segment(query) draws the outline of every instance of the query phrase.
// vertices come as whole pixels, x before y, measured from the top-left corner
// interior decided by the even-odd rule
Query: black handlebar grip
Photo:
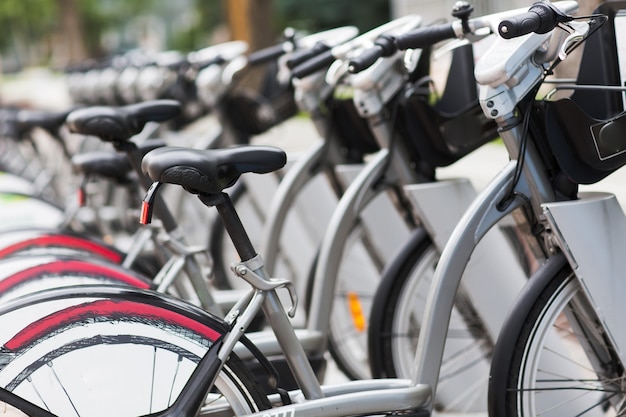
[[[283,55],[287,52],[284,43],[280,44],[261,49],[257,51],[251,53],[248,57],[248,65],[255,65],[265,63],[276,59]]]
[[[546,4],[539,3],[535,3],[527,12],[504,20],[499,24],[498,29],[500,36],[506,39],[510,39],[515,37],[519,37],[534,32],[540,34],[546,33],[554,29],[557,23],[557,15],[553,8]]]
[[[303,63],[292,69],[292,76],[296,78],[302,78],[309,75],[330,65],[335,59],[332,53],[332,50],[328,50],[308,60]]]
[[[322,42],[318,42],[311,48],[307,49],[303,49],[299,51],[295,51],[286,61],[286,66],[290,69],[294,68],[306,61],[330,49],[331,47]]]
[[[352,73],[357,73],[371,66],[376,62],[378,58],[391,56],[398,51],[398,49],[395,43],[396,38],[392,35],[388,34],[382,34],[374,41],[374,46],[362,52],[356,57],[349,62],[349,71]]]
[[[407,33],[396,36],[395,43],[399,50],[425,48],[443,40],[456,38],[456,34],[451,24],[440,24],[416,29]]]
[[[349,71],[352,73],[357,73],[366,69],[373,65],[376,61],[384,55],[384,50],[380,46],[376,45],[373,47],[368,49],[361,53],[356,57],[349,61]]]
[[[198,69],[203,69],[213,65],[218,65],[223,64],[227,61],[221,56],[217,56],[210,59],[194,63],[194,66]]]

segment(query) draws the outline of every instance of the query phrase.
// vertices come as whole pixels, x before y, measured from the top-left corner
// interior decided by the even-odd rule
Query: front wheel
[[[607,416],[624,415],[626,408],[624,389],[625,375],[623,366],[593,308],[586,297],[579,281],[561,254],[552,258],[531,280],[506,322],[495,349],[491,373],[489,393],[491,415],[506,416]]]
[[[411,378],[420,331],[424,318],[428,296],[439,258],[439,253],[423,229],[417,229],[398,255],[386,268],[372,307],[368,340],[368,345],[373,376],[377,378]],[[482,412],[486,409],[488,372],[493,343],[475,309],[460,290],[457,294],[449,325],[434,408],[439,412],[454,412],[471,413]]]

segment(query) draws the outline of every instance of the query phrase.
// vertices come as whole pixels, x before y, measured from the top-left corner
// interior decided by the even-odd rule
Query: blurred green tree
[[[95,58],[137,47],[137,37],[141,35],[141,30],[154,30],[152,22],[158,22],[162,26],[163,40],[159,46],[165,49],[174,49],[185,51],[201,48],[213,43],[229,40],[231,34],[228,30],[228,7],[230,0],[5,0],[0,0],[0,24],[4,32],[0,39],[0,50],[4,69],[18,69],[23,66],[36,65],[52,65],[58,67],[78,62],[88,57]],[[255,9],[253,18],[271,20],[266,22],[255,22],[253,29],[260,31],[254,37],[262,46],[279,35],[284,28],[289,26],[308,32],[344,25],[355,25],[364,31],[389,20],[389,0],[362,0],[356,8],[354,0],[266,0],[263,7],[272,11],[271,19]],[[154,20],[145,19],[141,28],[140,16],[154,17]]]
[[[34,0],[30,1],[12,0],[2,0],[0,4],[0,25],[3,29],[3,36],[0,36],[0,47],[2,51],[11,51],[12,62],[8,66],[18,66],[22,61],[31,59],[28,55],[37,55],[42,49],[46,49],[43,42],[55,25],[55,15],[56,11],[55,4],[49,0]]]
[[[390,0],[362,0],[358,2],[351,0],[311,0],[307,1],[297,0],[275,0],[276,4],[277,22],[281,27],[291,26],[301,30],[312,32],[346,25],[353,25],[358,27],[361,32],[367,31],[390,20]]]

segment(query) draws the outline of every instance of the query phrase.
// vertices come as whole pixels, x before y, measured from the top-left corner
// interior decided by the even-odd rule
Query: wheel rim
[[[523,353],[521,365],[522,372],[518,379],[516,390],[518,413],[525,416],[578,415],[592,416],[623,415],[623,395],[619,387],[624,376],[603,378],[595,372],[593,361],[584,351],[589,349],[584,346],[592,343],[589,338],[582,336],[582,329],[577,323],[595,327],[595,317],[590,315],[588,310],[577,308],[574,314],[570,307],[576,302],[578,306],[587,302],[580,300],[582,290],[579,281],[571,274],[560,285],[542,311],[530,333],[529,340]],[[619,408],[609,410],[611,406]]]
[[[411,276],[419,276],[421,279],[408,279],[409,285],[402,292],[413,294],[420,294],[418,298],[401,297],[396,307],[392,329],[392,354],[394,359],[396,375],[402,378],[410,377],[408,371],[413,367],[414,353],[417,347],[417,340],[425,308],[426,296],[434,275],[434,270],[439,256],[433,247],[426,251],[415,269],[411,271]]]
[[[437,390],[436,407],[437,411],[464,412],[473,412],[484,411],[486,407],[487,383],[491,343],[481,332],[480,319],[470,311],[461,312],[455,307],[451,317]],[[391,346],[396,376],[402,378],[410,378],[418,342],[419,331],[425,311],[428,294],[434,275],[439,256],[435,248],[431,247],[424,253],[406,281],[406,285],[402,290],[403,294],[417,294],[418,297],[400,297],[395,309],[392,327],[392,341]],[[478,331],[469,329],[468,323],[475,324]]]
[[[380,267],[373,262],[368,251],[362,243],[365,238],[365,230],[357,224],[346,241],[342,258],[342,262],[338,270],[338,275],[330,322],[330,333],[332,353],[340,368],[352,379],[362,379],[371,378],[367,345],[367,330],[369,319],[369,313],[377,286],[380,279]],[[351,277],[358,277],[358,283],[346,281]]]

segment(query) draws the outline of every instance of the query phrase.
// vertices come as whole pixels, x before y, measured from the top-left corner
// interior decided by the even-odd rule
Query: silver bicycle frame
[[[277,188],[268,211],[264,228],[263,240],[261,246],[266,262],[266,267],[271,274],[274,270],[278,259],[280,239],[285,225],[288,214],[301,190],[328,167],[329,142],[321,141],[316,144],[289,169]]]
[[[388,149],[381,149],[369,162],[347,189],[341,199],[324,234],[324,238],[321,244],[311,299],[311,306],[329,306],[332,302],[337,280],[337,271],[342,259],[342,248],[355,222],[359,217],[362,210],[378,194],[373,188],[373,182],[380,178],[381,173],[387,169],[387,165],[390,155]],[[328,332],[331,312],[330,308],[311,308],[307,326],[309,330],[316,329],[324,334]]]
[[[329,396],[318,400],[273,408],[270,412],[251,414],[256,417],[273,416],[337,416],[383,412],[392,408],[396,410],[406,410],[430,406],[438,380],[438,374],[447,332],[447,325],[453,306],[455,293],[474,246],[486,232],[502,218],[520,206],[520,202],[516,200],[503,212],[497,211],[496,206],[506,192],[506,186],[510,183],[515,166],[512,161],[479,196],[474,202],[455,229],[446,248],[443,252],[429,296],[428,310],[420,335],[419,344],[414,371],[415,376],[410,383],[395,381],[402,386],[391,386],[388,380],[356,381],[340,385],[337,389],[337,395]],[[527,188],[523,179],[516,188],[525,192]],[[289,395],[297,396],[297,392]]]
[[[424,320],[419,337],[414,370],[413,382],[426,384],[436,389],[447,331],[455,295],[466,267],[477,245],[489,230],[493,228],[502,218],[527,202],[531,202],[528,208],[541,222],[545,217],[540,204],[556,201],[553,188],[543,168],[543,162],[532,141],[528,141],[525,148],[520,147],[523,140],[522,122],[514,116],[515,108],[520,99],[528,94],[543,76],[543,67],[536,64],[532,55],[545,43],[549,36],[533,34],[508,42],[498,38],[491,49],[476,66],[476,78],[480,87],[479,100],[486,115],[495,119],[501,128],[501,136],[511,158],[509,163],[472,204],[457,225],[443,251],[430,288]],[[504,82],[517,74],[521,74],[516,83],[509,87]],[[576,2],[562,2],[568,11],[577,8]],[[524,164],[518,178],[516,171],[518,161],[523,157]],[[504,198],[510,199],[508,204],[502,205]],[[518,153],[524,148],[524,156]]]

